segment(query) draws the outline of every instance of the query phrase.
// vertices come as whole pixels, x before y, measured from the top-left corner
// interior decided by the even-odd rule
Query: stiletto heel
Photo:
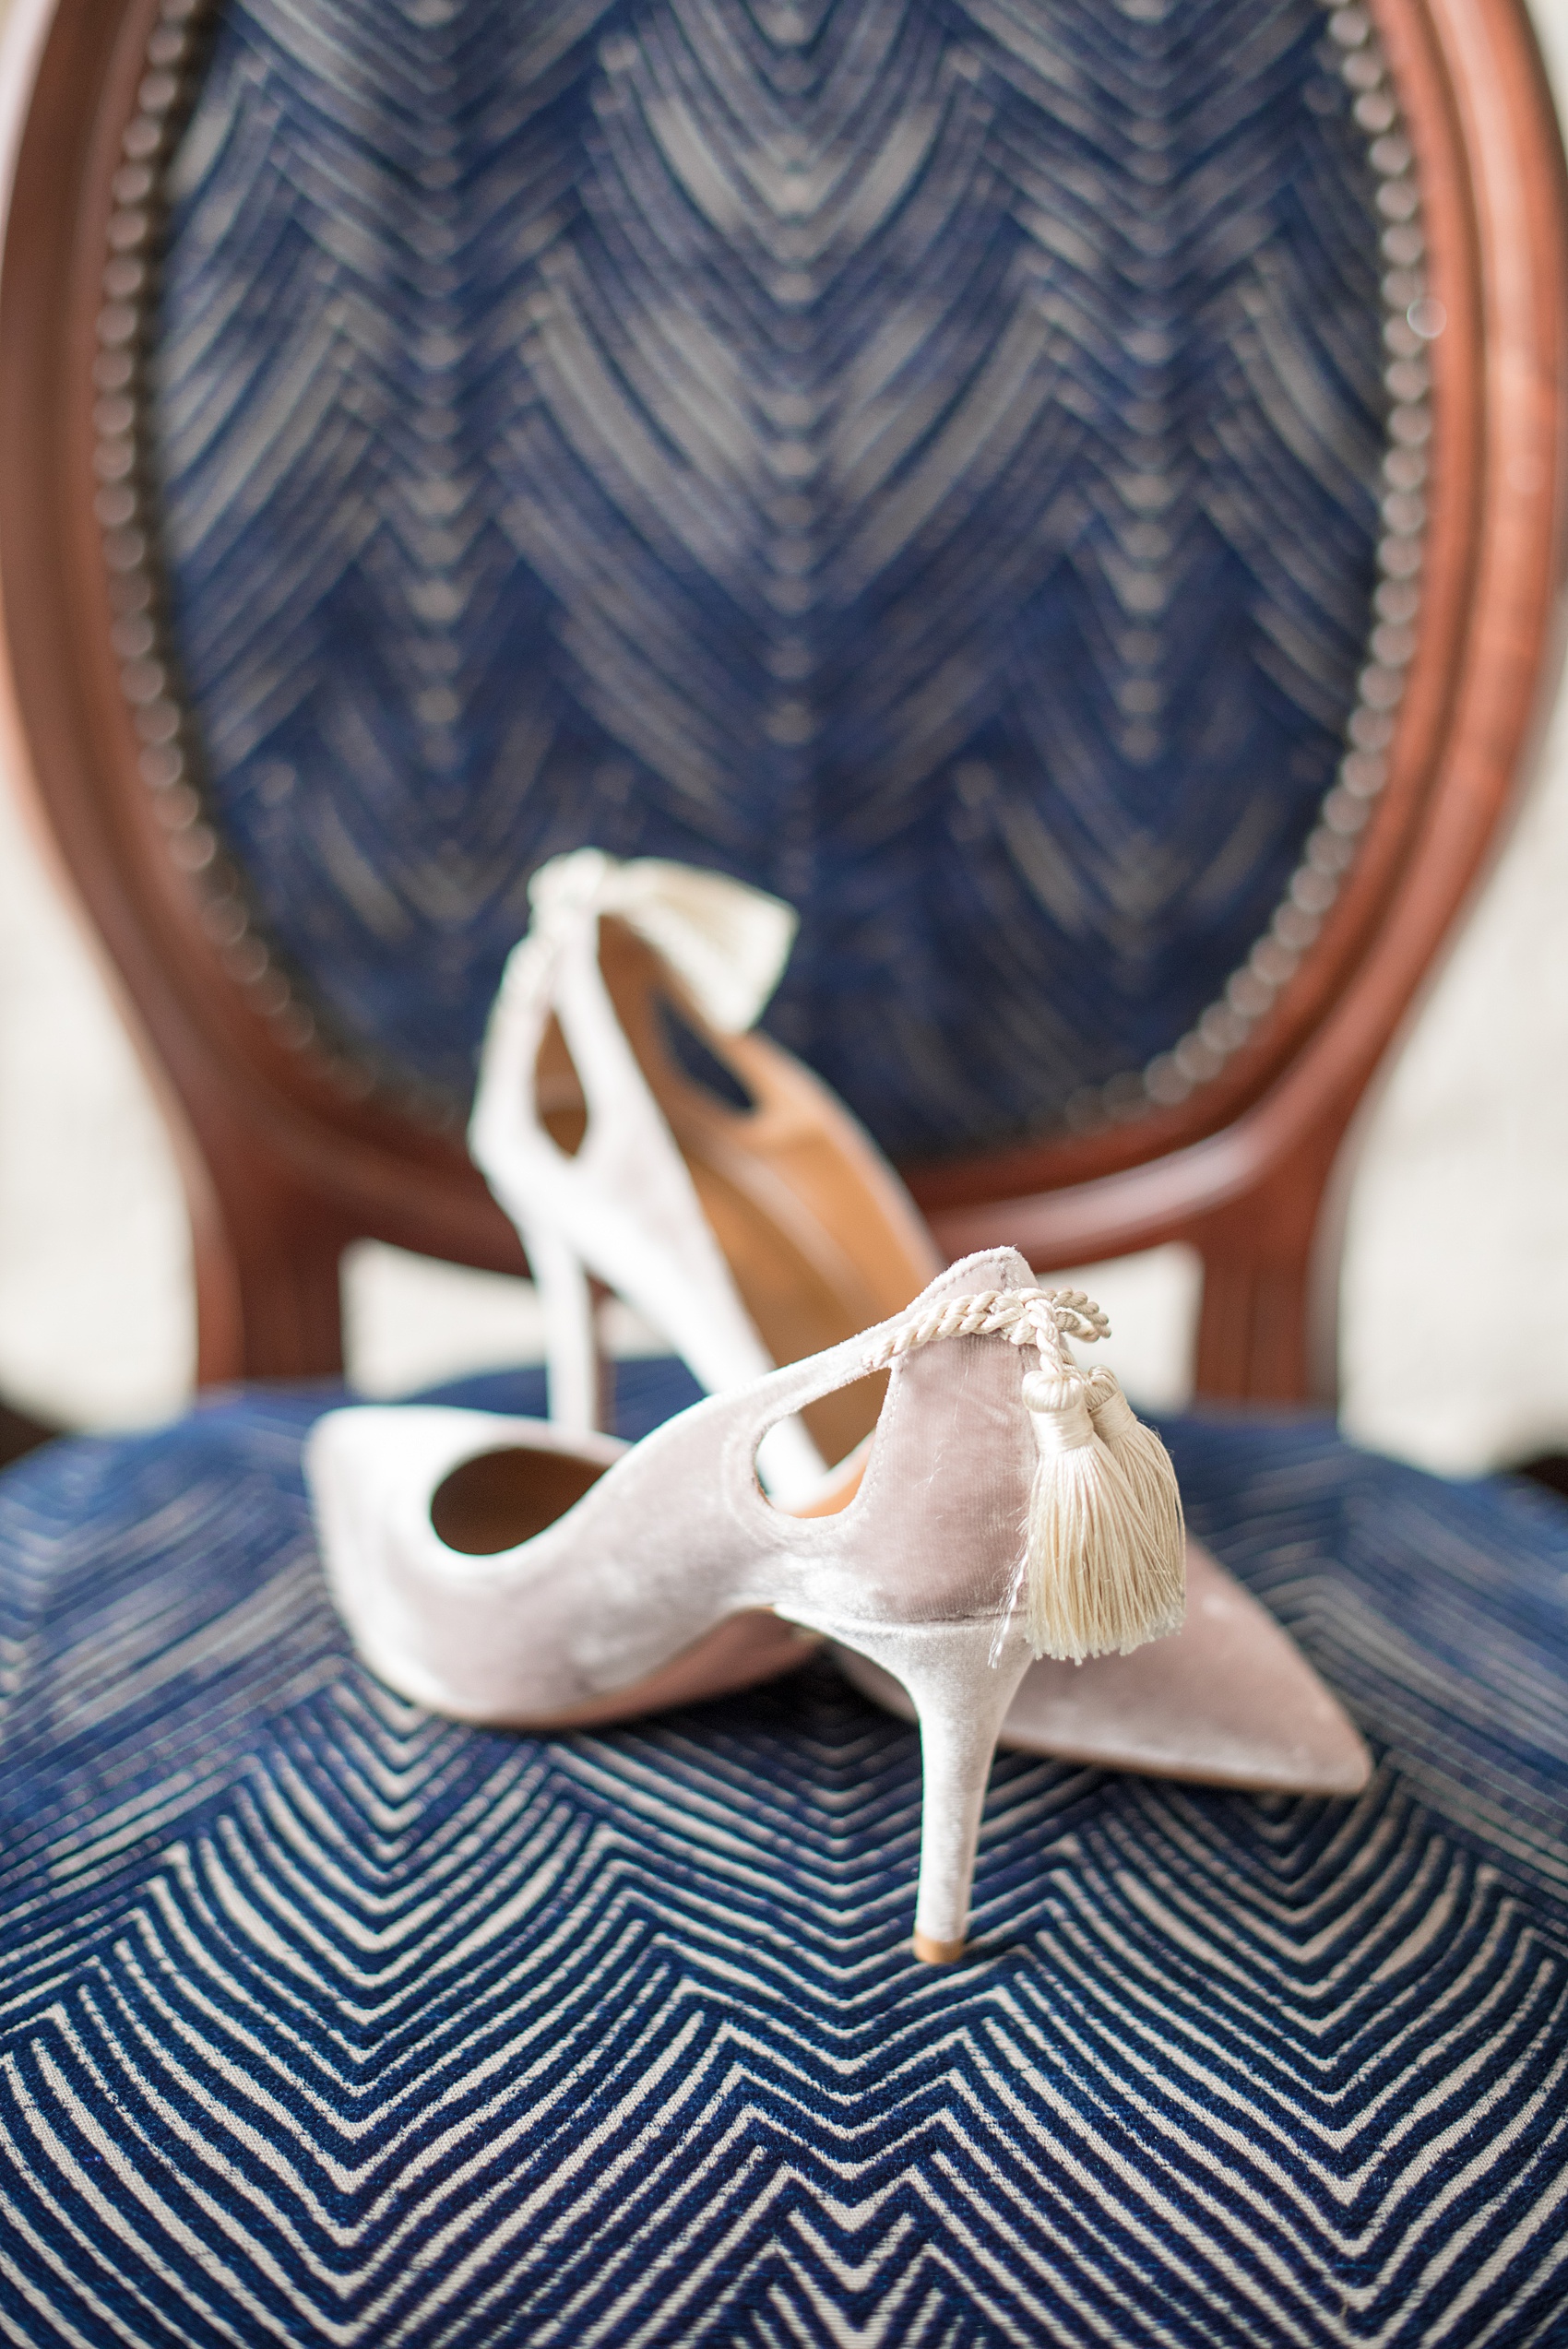
[[[802,1631],[827,1634],[900,1679],[921,1716],[926,1787],[918,1930],[921,1956],[950,1959],[962,1947],[980,1816],[996,1735],[1032,1651],[1076,1655],[1157,1637],[1181,1618],[1181,1574],[1160,1514],[1146,1510],[1089,1424],[1087,1380],[1069,1356],[1066,1335],[1096,1336],[1099,1315],[1041,1291],[1013,1251],[956,1264],[904,1312],[820,1354],[689,1408],[630,1449],[549,1426],[419,1406],[360,1407],[326,1416],[305,1455],[330,1587],[365,1659],[407,1695],[464,1718],[549,1730],[608,1720],[783,1669]],[[756,1465],[771,1431],[813,1406],[886,1370],[878,1416],[863,1457],[794,1511],[762,1489]],[[1041,1370],[1025,1375],[1021,1348],[1037,1351]]]
[[[893,1676],[907,1693],[920,1726],[922,1780],[921,1857],[912,1947],[916,1959],[928,1963],[953,1963],[963,1957],[980,1820],[999,1733],[1020,1682],[1035,1658],[1020,1624],[1008,1627],[999,1647],[993,1620],[902,1628],[837,1636],[845,1645]]]
[[[580,1433],[600,1429],[603,1375],[595,1324],[592,1285],[582,1260],[559,1230],[541,1221],[522,1221],[517,1223],[541,1307],[545,1335],[548,1390],[552,1420],[564,1430]]]

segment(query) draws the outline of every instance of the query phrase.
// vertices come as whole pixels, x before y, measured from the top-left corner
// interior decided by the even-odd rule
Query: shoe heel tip
[[[936,1965],[956,1963],[965,1956],[967,1946],[965,1939],[940,1940],[917,1931],[913,1935],[912,1944],[914,1958],[921,1963]]]

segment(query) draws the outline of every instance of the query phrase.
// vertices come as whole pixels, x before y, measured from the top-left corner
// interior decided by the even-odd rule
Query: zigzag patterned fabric
[[[994,1769],[980,1860],[974,1961],[935,1973],[907,1955],[920,1808],[917,1740],[819,1665],[773,1689],[621,1729],[547,1740],[457,1726],[393,1698],[350,1658],[317,1572],[298,1459],[321,1390],[210,1406],[164,1435],[56,1446],[0,1483],[4,1864],[0,1980],[0,2338],[27,2344],[377,2344],[966,2349],[1044,2342],[1119,2349],[1523,2349],[1568,2338],[1568,1673],[1563,1669],[1568,1515],[1549,1497],[1444,1483],[1354,1453],[1320,1423],[1178,1422],[1169,1430],[1195,1528],[1283,1619],[1352,1707],[1383,1759],[1356,1803],[1255,1799],[1005,1755]],[[684,1397],[680,1372],[648,1368],[630,1399],[641,1425]],[[469,1386],[462,1399],[538,1408],[539,1382]]]
[[[779,892],[803,913],[802,943],[771,1020],[898,1154],[933,1154],[1053,1125],[1076,1089],[1142,1069],[1212,1002],[1267,925],[1334,774],[1369,629],[1384,424],[1374,180],[1313,0],[222,0],[209,64],[176,160],[153,385],[172,623],[219,823],[270,931],[333,1030],[371,1059],[466,1100],[481,1025],[538,861],[582,842],[719,866]]]

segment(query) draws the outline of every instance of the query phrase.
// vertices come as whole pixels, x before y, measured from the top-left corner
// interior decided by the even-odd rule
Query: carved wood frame
[[[1299,1399],[1313,1387],[1312,1271],[1331,1258],[1324,1205],[1351,1118],[1495,841],[1556,676],[1568,511],[1568,205],[1556,117],[1521,0],[1367,0],[1415,159],[1426,246],[1426,291],[1447,318],[1431,347],[1432,459],[1418,625],[1373,812],[1349,869],[1258,1019],[1190,1094],[1127,1121],[906,1173],[949,1251],[1015,1240],[1041,1270],[1181,1239],[1196,1245],[1206,1268],[1197,1387],[1211,1397]],[[14,691],[43,819],[114,966],[176,1136],[194,1220],[201,1379],[328,1373],[339,1367],[339,1258],[361,1235],[496,1270],[521,1270],[519,1247],[456,1142],[384,1099],[353,1099],[329,1059],[289,1031],[286,996],[242,981],[196,885],[205,835],[177,862],[137,766],[144,751],[113,645],[93,409],[115,176],[157,100],[148,43],[190,18],[200,0],[54,0],[19,129],[0,278],[0,564]],[[1316,1356],[1330,1318],[1320,1283]]]

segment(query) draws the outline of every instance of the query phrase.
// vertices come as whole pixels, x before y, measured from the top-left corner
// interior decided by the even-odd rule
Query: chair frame
[[[1553,104],[1522,0],[1366,0],[1401,107],[1421,197],[1427,285],[1448,321],[1430,348],[1431,475],[1416,641],[1387,751],[1388,778],[1348,872],[1265,1014],[1188,1097],[1128,1120],[904,1173],[950,1252],[1007,1240],[1043,1271],[1182,1240],[1199,1251],[1205,1274],[1195,1383],[1206,1397],[1288,1402],[1331,1392],[1338,1215],[1356,1111],[1486,862],[1535,745],[1557,671],[1568,524],[1568,195]],[[329,1374],[340,1367],[339,1257],[361,1236],[495,1270],[523,1270],[517,1242],[447,1127],[363,1084],[315,1039],[263,949],[236,943],[203,876],[222,852],[184,794],[150,792],[144,778],[159,682],[137,704],[113,638],[116,543],[134,546],[135,529],[105,530],[101,358],[124,314],[111,240],[127,162],[166,144],[178,89],[160,61],[203,0],[18,0],[10,37],[13,150],[0,289],[0,573],[15,704],[38,804],[76,892],[119,973],[129,1019],[171,1121],[187,1189],[195,1239],[199,1380]]]

